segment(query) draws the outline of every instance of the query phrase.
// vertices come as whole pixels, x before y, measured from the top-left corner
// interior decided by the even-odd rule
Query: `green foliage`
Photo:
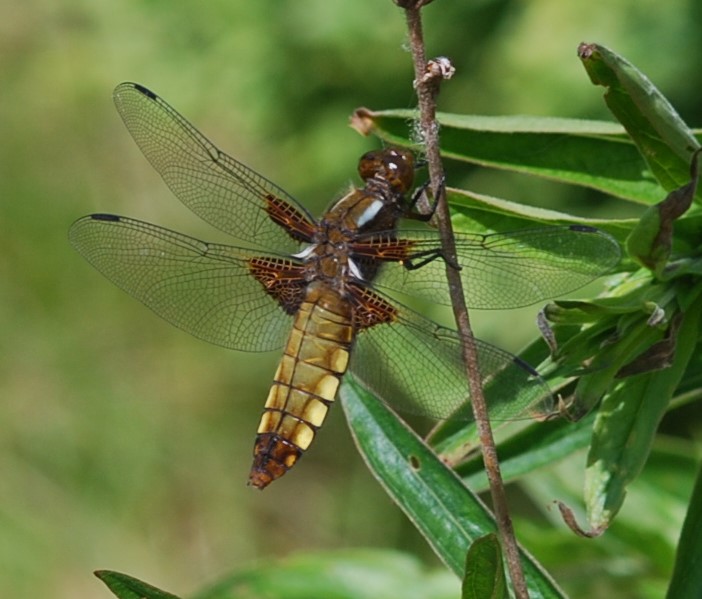
[[[234,599],[242,597],[283,597],[287,599],[388,599],[453,599],[457,592],[457,581],[445,572],[427,571],[413,558],[397,552],[375,550],[336,551],[330,554],[300,554],[279,562],[244,569],[193,595],[191,599]],[[127,575],[115,572],[103,571],[95,573],[119,599],[177,599],[177,597]]]
[[[594,301],[557,301],[543,312],[551,322],[558,345],[550,355],[544,354],[540,370],[565,399],[565,412],[578,419],[595,409],[586,426],[592,425],[584,492],[590,534],[600,534],[609,527],[622,506],[629,486],[639,476],[650,454],[660,422],[680,388],[691,389],[696,383],[684,379],[696,376],[689,363],[699,351],[702,281],[690,265],[699,259],[696,246],[678,242],[673,237],[674,224],[699,220],[698,206],[691,204],[697,185],[697,169],[693,167],[691,183],[689,161],[696,158],[697,142],[667,100],[629,63],[603,47],[583,46],[580,54],[594,82],[608,86],[608,104],[627,129],[631,141],[614,143],[598,125],[559,123],[570,142],[557,144],[561,153],[538,151],[553,144],[553,124],[542,120],[543,131],[538,132],[538,124],[511,119],[490,119],[488,126],[479,120],[444,115],[441,120],[451,142],[446,157],[509,169],[520,155],[528,157],[516,170],[557,178],[567,183],[591,186],[650,204],[652,189],[642,193],[641,181],[622,181],[602,168],[597,178],[588,170],[593,162],[582,161],[582,176],[573,173],[579,157],[597,148],[599,165],[610,165],[621,159],[622,146],[637,148],[656,180],[660,203],[648,209],[639,223],[632,220],[598,224],[627,241],[628,251],[641,250],[619,266],[622,276]],[[556,425],[537,443],[532,442],[541,425],[535,425],[505,442],[506,474],[521,473],[544,462],[544,456],[564,455],[581,447],[588,441],[583,424],[572,429],[574,437],[566,443],[571,427]],[[491,198],[484,199],[470,194],[472,213],[459,207],[458,230],[468,218],[483,230],[493,230],[496,223],[509,224],[578,222],[579,218],[567,214],[524,209],[512,203]],[[449,463],[456,463],[476,441],[476,429],[449,422],[433,433],[434,446]],[[399,138],[396,123],[408,118],[406,112],[386,112],[371,115],[373,132],[390,141],[411,145],[411,138]],[[518,146],[531,139],[539,162]],[[506,131],[509,125],[516,126],[516,152]],[[535,346],[521,354],[526,359],[534,359]],[[470,462],[459,465],[458,472],[470,473]],[[384,469],[375,470],[377,476],[385,481]],[[662,216],[651,220],[651,210]],[[642,164],[629,172],[643,171]],[[643,265],[636,270],[633,260]],[[498,161],[490,155],[506,157]]]
[[[579,55],[588,74],[594,84],[604,86],[607,90],[604,97],[608,107],[617,119],[625,128],[646,161],[653,176],[666,191],[674,190],[688,182],[690,155],[699,145],[690,131],[671,104],[649,79],[627,60],[604,47],[593,44],[581,44]]]
[[[623,128],[611,122],[545,117],[519,116],[492,117],[440,113],[436,115],[441,127],[442,155],[452,160],[542,177],[570,184],[592,188],[614,196],[637,202],[650,203],[660,196],[660,188],[656,180],[642,179],[641,174],[645,167],[645,162],[633,142],[626,136]],[[408,144],[407,123],[416,117],[416,112],[407,110],[384,110],[372,114],[376,132],[390,143]]]
[[[445,564],[459,577],[463,574],[466,553],[471,545],[484,535],[495,532],[495,524],[486,507],[416,435],[383,404],[353,383],[346,383],[340,394],[343,406],[357,445],[367,463],[387,492],[415,525]],[[524,566],[530,593],[535,597],[561,597],[560,592],[540,567],[527,554]]]

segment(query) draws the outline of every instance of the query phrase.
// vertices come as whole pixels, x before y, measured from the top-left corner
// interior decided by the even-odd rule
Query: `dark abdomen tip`
[[[272,482],[283,475],[294,466],[302,454],[302,450],[279,435],[274,433],[262,433],[257,436],[254,447],[254,458],[248,484],[262,490]]]

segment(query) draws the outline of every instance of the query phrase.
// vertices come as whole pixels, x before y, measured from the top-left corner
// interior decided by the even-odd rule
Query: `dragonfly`
[[[450,304],[445,277],[446,262],[437,233],[421,221],[413,191],[417,166],[411,150],[388,147],[363,154],[358,164],[361,186],[352,186],[317,219],[286,191],[219,149],[164,100],[139,83],[120,83],[113,95],[118,112],[139,148],[175,195],[200,218],[233,237],[237,245],[210,243],[147,222],[112,214],[93,214],[80,218],[70,227],[69,240],[78,252],[103,275],[172,324],[208,342],[243,352],[283,350],[257,431],[248,483],[261,490],[292,468],[311,445],[334,402],[344,374],[349,369],[359,381],[396,410],[443,420],[464,413],[470,398],[457,331],[434,322],[404,305],[399,298],[414,297],[441,304]],[[621,256],[618,243],[607,233],[586,225],[540,227],[504,233],[456,233],[456,267],[461,269],[469,308],[505,309],[528,305],[575,290],[612,269]],[[547,384],[530,365],[515,356],[482,340],[474,339],[491,417],[507,419],[549,411],[553,400]],[[412,229],[399,224],[416,222]]]

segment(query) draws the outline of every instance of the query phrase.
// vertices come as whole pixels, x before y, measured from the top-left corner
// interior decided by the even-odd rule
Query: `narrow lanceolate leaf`
[[[697,343],[702,310],[702,302],[698,300],[687,309],[677,335],[676,349],[672,364],[669,368],[638,375],[625,379],[605,398],[596,418],[586,472],[585,493],[589,524],[594,529],[603,529],[607,527],[620,508],[624,500],[627,486],[638,476],[648,457],[658,425],[686,369]]]
[[[461,599],[507,599],[509,595],[507,588],[500,545],[497,535],[489,534],[473,542],[466,558],[466,571],[463,581]]]
[[[477,193],[467,190],[447,188],[447,197],[452,209],[452,222],[456,231],[476,232],[489,231],[509,231],[532,227],[537,223],[547,225],[567,225],[575,223],[594,227],[607,232],[620,242],[624,242],[639,219],[607,219],[585,218],[554,210],[541,208],[492,196]]]
[[[642,177],[647,165],[638,151],[621,127],[609,122],[522,116],[494,117],[438,113],[437,118],[441,127],[441,151],[443,156],[473,164],[543,177],[560,182],[593,188],[614,196],[651,205],[660,199],[660,186],[655,180]],[[416,118],[416,113],[409,110],[365,111],[363,113],[365,129],[392,143],[411,146],[413,142],[408,137],[408,122]]]
[[[683,526],[677,550],[674,571],[666,597],[670,599],[689,598],[698,597],[702,588],[702,467],[698,472],[693,493],[688,505],[688,509]]]
[[[504,431],[509,433],[500,443],[499,452],[503,476],[506,480],[516,478],[553,460],[555,455],[549,453],[549,443],[557,447],[556,451],[562,457],[579,448],[582,441],[574,431],[566,432],[560,430],[563,423],[554,420],[545,422],[537,421],[524,430]],[[455,469],[459,475],[471,489],[480,490],[487,488],[486,479],[478,449],[479,445],[479,435],[474,421],[469,417],[465,420],[445,420],[438,423],[427,436],[427,442],[444,463]],[[537,339],[519,353],[519,358],[528,364],[538,364],[544,359],[545,351],[543,341]],[[551,391],[555,396],[563,386],[570,382],[570,374],[565,379],[556,374],[547,377],[547,381]],[[499,381],[494,379],[484,384],[484,392],[498,396],[500,388]],[[516,423],[507,421],[492,421],[493,431]],[[517,419],[527,422],[530,416],[525,414]],[[467,455],[473,455],[472,459],[466,461]]]
[[[179,599],[175,595],[168,593],[132,577],[122,573],[104,570],[94,572],[96,576],[105,583],[108,588],[120,599]]]
[[[501,443],[498,448],[502,476],[505,481],[513,480],[529,472],[553,463],[587,447],[591,437],[591,431],[595,413],[592,412],[577,422],[571,422],[563,419],[533,424]],[[457,466],[456,471],[470,488],[481,491],[489,488],[481,457],[477,456]]]
[[[624,126],[648,164],[651,171],[667,192],[684,185],[689,179],[689,167],[691,155],[699,145],[693,134],[668,101],[645,75],[625,59],[605,47],[594,44],[581,44],[578,51],[584,66],[593,83],[606,87],[605,101],[614,115]]]
[[[480,500],[466,488],[451,470],[387,407],[348,377],[339,395],[355,442],[370,469],[388,493],[410,519],[438,555],[457,576],[463,576],[466,553],[473,542],[486,534],[496,532],[496,526],[491,514]],[[522,558],[531,597],[561,597],[562,593],[554,582],[531,556],[522,550]]]

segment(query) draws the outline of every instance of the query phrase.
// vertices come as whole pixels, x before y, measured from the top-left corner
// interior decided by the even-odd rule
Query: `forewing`
[[[537,228],[489,235],[456,233],[457,257],[468,306],[477,309],[510,309],[529,305],[574,291],[611,270],[619,262],[621,250],[616,240],[606,233],[591,227],[573,225]],[[405,259],[416,265],[435,257],[421,267],[411,270],[399,261],[386,261],[372,286],[388,291],[419,296],[437,303],[450,304],[445,272],[446,262],[439,256],[440,246],[436,231],[414,230],[398,232],[397,237],[407,244]],[[364,241],[371,241],[374,236],[368,236]]]
[[[197,215],[214,226],[251,245],[292,253],[299,247],[299,243],[269,217],[267,207],[271,200],[282,200],[293,207],[296,216],[311,224],[314,220],[305,209],[282,189],[238,161],[222,152],[165,101],[149,90],[135,83],[122,83],[114,90],[114,102],[128,130],[146,157],[178,198]]]
[[[249,273],[250,251],[224,245],[206,243],[152,224],[124,217],[100,214],[83,217],[74,223],[69,232],[69,240],[83,257],[115,284],[142,302],[167,321],[201,339],[233,349],[248,351],[264,351],[276,349],[283,345],[289,330],[290,319],[275,301]]]
[[[351,370],[358,379],[387,403],[400,411],[440,419],[454,417],[469,419],[472,413],[468,402],[470,395],[457,332],[434,323],[405,307],[393,302],[397,312],[394,322],[379,324],[359,331],[352,356]],[[553,400],[547,385],[532,368],[515,356],[482,341],[475,339],[483,388],[492,420],[505,420],[545,416],[553,411]]]

